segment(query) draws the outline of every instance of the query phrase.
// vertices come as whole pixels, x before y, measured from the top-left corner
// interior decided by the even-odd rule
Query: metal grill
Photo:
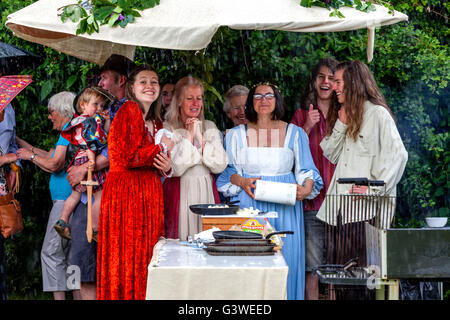
[[[364,267],[367,265],[366,261],[366,224],[369,224],[380,230],[385,230],[389,228],[394,216],[395,210],[395,196],[387,195],[385,191],[385,183],[382,181],[369,180],[365,178],[348,178],[344,179],[338,179],[337,183],[368,186],[369,194],[357,194],[353,193],[343,194],[336,194],[327,195],[325,203],[325,214],[326,218],[325,229],[325,263],[341,265],[352,259],[357,259],[359,267]],[[371,193],[371,186],[384,187],[377,194]]]
[[[367,263],[366,230],[369,225],[381,230],[385,230],[389,228],[394,217],[396,197],[386,194],[384,181],[376,181],[365,178],[346,178],[337,180],[338,184],[349,184],[361,186],[368,186],[368,194],[347,193],[327,195],[324,203],[325,209],[325,222],[324,265],[318,266],[315,271],[322,283],[328,284],[331,300],[340,297],[344,297],[348,294],[340,294],[337,288],[351,288],[358,285],[363,291],[361,295],[367,297],[373,294],[367,290],[367,285],[372,273]],[[377,192],[372,191],[377,188]]]

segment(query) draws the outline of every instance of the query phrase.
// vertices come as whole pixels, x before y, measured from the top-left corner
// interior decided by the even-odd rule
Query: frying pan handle
[[[292,231],[276,231],[278,232],[273,232],[266,235],[265,238],[268,239],[274,235],[281,234],[294,234],[294,232]]]
[[[370,180],[367,178],[341,178],[337,179],[337,181],[339,184],[353,184],[361,186],[384,186],[385,184],[385,182],[381,180]]]
[[[234,201],[225,201],[224,204],[231,205],[236,204],[240,202],[240,200],[236,200]]]

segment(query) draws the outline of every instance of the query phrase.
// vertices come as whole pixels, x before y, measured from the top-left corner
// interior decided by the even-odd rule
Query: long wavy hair
[[[184,128],[184,124],[181,119],[181,115],[180,111],[181,103],[184,99],[186,90],[190,87],[197,87],[201,88],[202,92],[202,97],[204,94],[204,87],[201,81],[194,77],[189,75],[180,79],[176,84],[173,97],[171,102],[165,115],[165,119],[170,126],[174,129]],[[199,114],[198,119],[202,121],[202,126],[204,131],[204,115],[205,101],[203,97],[202,107]]]
[[[314,67],[309,76],[307,85],[305,87],[300,99],[300,108],[305,110],[309,110],[310,103],[317,109],[318,90],[316,87],[316,80],[322,66],[326,67],[334,74],[339,63],[337,60],[330,58],[324,58],[319,61]],[[326,134],[327,136],[331,135],[334,125],[338,118],[338,113],[339,107],[335,93],[333,91],[331,98],[330,106],[327,113],[326,118]]]
[[[388,106],[384,97],[368,67],[363,62],[356,60],[341,63],[337,66],[336,71],[340,70],[344,70],[343,75],[344,87],[345,107],[348,127],[347,134],[355,140],[360,132],[363,120],[364,110],[363,106],[366,100],[374,104],[386,108],[393,118],[393,114]]]
[[[134,101],[138,103],[143,113],[145,112],[144,108],[133,93],[133,87],[135,83],[138,74],[143,71],[151,71],[155,73],[159,77],[157,72],[150,65],[146,64],[141,65],[136,67],[130,72],[126,85],[126,95],[127,99]],[[151,105],[146,116],[145,120],[153,120],[157,121],[162,122],[163,120],[161,116],[161,105],[157,103],[158,97]]]

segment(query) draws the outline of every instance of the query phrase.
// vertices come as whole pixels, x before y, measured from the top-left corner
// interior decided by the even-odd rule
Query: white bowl
[[[444,227],[447,223],[448,218],[446,217],[428,217],[424,219],[426,220],[426,222],[429,227],[436,228]]]

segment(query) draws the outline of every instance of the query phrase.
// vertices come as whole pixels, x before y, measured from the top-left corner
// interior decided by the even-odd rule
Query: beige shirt
[[[346,134],[347,126],[338,119],[330,136],[326,136],[320,144],[324,155],[329,161],[337,165],[328,189],[327,196],[319,210],[317,217],[322,220],[334,225],[336,224],[336,216],[340,210],[343,218],[343,223],[361,221],[371,218],[376,214],[383,215],[383,220],[392,221],[395,209],[396,185],[400,180],[405,169],[408,155],[394,121],[386,108],[365,101],[364,107],[363,122],[356,141]],[[347,184],[339,184],[335,181],[340,178],[358,178],[363,177],[372,180],[382,180],[386,183],[386,187],[371,187],[368,193],[377,196],[386,195],[388,199],[381,210],[367,200],[352,201],[351,204],[358,204],[350,209],[345,209],[343,205],[332,199],[335,195],[347,195],[351,185]]]

